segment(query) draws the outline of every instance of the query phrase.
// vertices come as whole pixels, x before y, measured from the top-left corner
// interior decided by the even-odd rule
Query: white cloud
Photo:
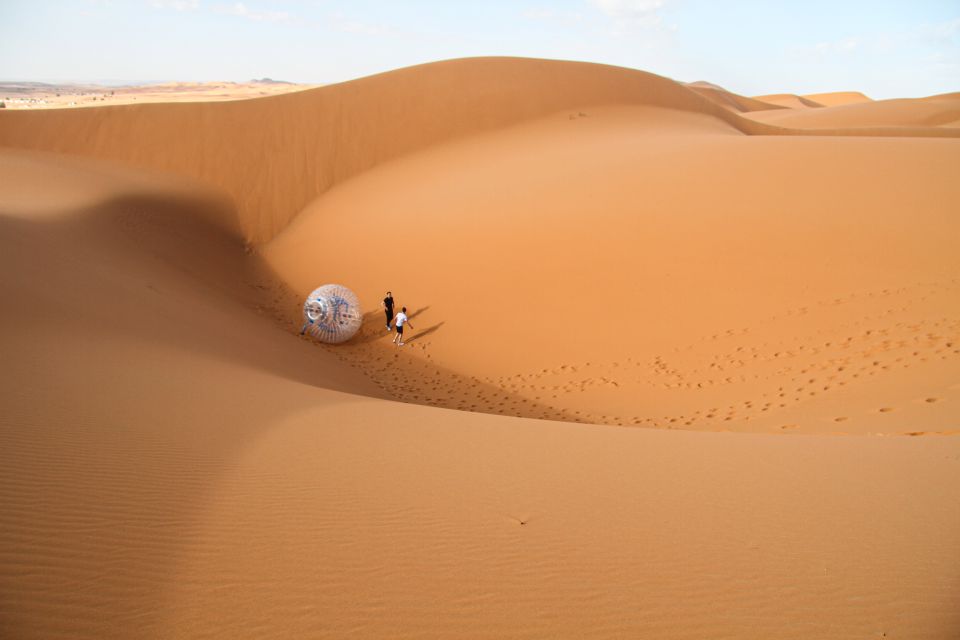
[[[386,33],[386,27],[368,24],[357,21],[346,20],[335,23],[335,29],[348,33],[367,35],[380,35]]]
[[[150,5],[155,8],[162,9],[172,9],[178,11],[192,11],[199,8],[199,0],[150,0]]]
[[[657,11],[665,5],[665,0],[590,0],[590,3],[608,15],[619,18],[630,18],[646,16]]]
[[[919,30],[919,37],[924,38],[935,43],[943,44],[950,43],[955,37],[960,36],[960,18],[955,19],[923,27]]]
[[[237,2],[232,5],[218,7],[217,10],[222,13],[261,22],[285,22],[291,20],[291,15],[285,11],[260,11],[251,9],[241,2]]]
[[[824,59],[856,53],[871,54],[883,54],[895,51],[906,51],[920,49],[933,50],[937,53],[956,52],[957,39],[960,35],[960,18],[944,22],[922,25],[897,31],[888,31],[847,37],[831,41],[826,41],[794,48],[791,52],[797,57],[809,59]]]
[[[861,43],[860,39],[853,37],[848,37],[837,41],[821,42],[809,47],[800,50],[800,52],[822,57],[834,54],[851,52],[857,49]]]
[[[384,25],[368,23],[353,19],[340,12],[335,12],[328,15],[327,20],[327,26],[341,32],[362,35],[381,35],[389,32],[392,30]]]
[[[639,29],[650,30],[676,30],[676,25],[664,26],[660,12],[667,5],[669,0],[588,0],[589,4],[613,22],[613,34],[622,35]]]
[[[577,24],[583,21],[584,17],[580,12],[540,7],[525,9],[521,15],[525,18],[536,21],[569,25]]]
[[[666,0],[588,0],[591,4],[603,13],[621,23],[630,23],[643,26],[658,26],[661,22],[659,11],[666,5]]]

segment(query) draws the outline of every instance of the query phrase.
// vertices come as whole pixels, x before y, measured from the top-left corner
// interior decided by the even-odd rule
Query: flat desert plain
[[[0,100],[6,109],[42,109],[164,102],[222,101],[254,98],[302,90],[315,86],[263,79],[246,82],[178,82],[126,85],[79,84],[55,84],[32,82],[0,82]]]
[[[247,100],[0,111],[0,636],[7,638],[957,638],[960,624],[960,94],[877,102],[860,93],[742,97],[705,81],[687,84],[635,70],[583,63],[481,57],[433,63],[324,87]],[[352,341],[333,347],[299,337],[303,297],[330,281],[350,286],[364,302],[364,324]],[[388,289],[412,319],[405,347],[393,346],[378,303]]]

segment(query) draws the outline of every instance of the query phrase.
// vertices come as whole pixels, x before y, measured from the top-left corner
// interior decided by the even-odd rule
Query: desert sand
[[[960,95],[948,94],[918,99],[896,99],[877,101],[850,102],[827,107],[773,111],[753,112],[745,115],[757,120],[787,127],[818,129],[873,127],[960,127]]]
[[[843,92],[835,92],[812,94],[808,94],[803,97],[823,106],[837,106],[847,104],[870,102],[872,99],[861,92],[855,91],[845,91]]]
[[[488,58],[434,63],[305,91],[250,100],[0,112],[0,357],[0,636],[13,638],[244,637],[951,638],[960,630],[960,375],[959,130],[948,125],[956,96],[894,101],[745,98],[708,83],[686,85],[640,71],[571,62]],[[344,346],[323,346],[299,337],[301,297],[326,281],[349,285],[369,312],[360,333]],[[387,288],[409,311],[415,327],[403,349],[392,346],[378,303]]]
[[[772,94],[757,96],[754,97],[755,100],[791,109],[800,109],[821,108],[825,105],[809,97],[793,94],[785,93],[783,94]]]
[[[702,95],[723,106],[739,112],[760,111],[774,109],[786,109],[790,107],[739,95],[718,85],[704,81],[697,81],[691,83],[687,83],[686,87]]]

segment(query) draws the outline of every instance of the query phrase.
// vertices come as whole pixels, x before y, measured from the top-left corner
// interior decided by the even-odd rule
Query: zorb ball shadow
[[[301,334],[308,333],[322,342],[332,344],[341,343],[353,337],[360,328],[362,321],[359,299],[349,288],[336,284],[328,284],[318,288],[309,295],[303,307],[304,324]]]

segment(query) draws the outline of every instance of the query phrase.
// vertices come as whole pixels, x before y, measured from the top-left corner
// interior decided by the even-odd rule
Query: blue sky
[[[466,1],[304,0],[0,0],[0,80],[93,81],[245,80],[264,77],[302,82],[329,83],[432,60],[481,55],[509,55],[593,61],[642,69],[684,81],[707,80],[743,94],[861,90],[875,98],[918,96],[960,90],[960,0],[871,1],[651,0]]]

